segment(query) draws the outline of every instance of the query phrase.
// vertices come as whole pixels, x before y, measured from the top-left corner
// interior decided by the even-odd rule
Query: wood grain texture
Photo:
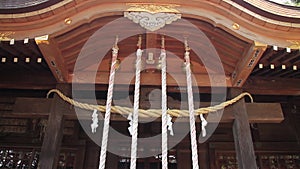
[[[234,115],[235,119],[233,123],[233,131],[235,146],[235,148],[237,156],[238,165],[239,169],[257,169],[256,159],[255,157],[253,144],[248,117],[247,112],[247,111],[244,99],[242,99],[233,105],[233,107]],[[236,96],[241,93],[241,89],[232,89],[231,88],[230,93],[232,97]]]
[[[53,169],[57,168],[57,164],[58,162],[61,145],[63,134],[64,121],[63,110],[61,107],[61,105],[63,101],[56,95],[55,95],[53,100],[52,101],[49,113],[48,122],[43,142],[41,150],[39,165],[40,168],[47,169]],[[70,90],[67,85],[61,84],[60,84],[56,87],[63,91],[70,94]]]
[[[36,98],[17,98],[15,103],[13,107],[13,111],[8,113],[1,113],[0,117],[16,117],[20,116],[24,117],[37,116],[44,117],[49,115],[48,110],[50,106],[50,102],[54,99]],[[284,118],[280,103],[246,103],[246,108],[248,115],[248,121],[251,123],[280,123]],[[60,108],[63,112],[66,119],[77,119],[74,109],[68,103],[64,102],[60,102]],[[225,108],[222,116],[221,122],[229,123],[234,120],[234,106],[230,106]],[[181,103],[180,101],[172,100],[171,101],[169,97],[168,106],[177,109],[187,109],[187,103]],[[112,121],[126,121],[128,120],[117,114],[112,114]],[[140,106],[146,109],[150,107],[150,102],[146,101],[141,101]],[[210,102],[202,102],[198,104],[202,107],[210,106]],[[85,114],[79,117],[85,119],[90,119],[89,114]],[[151,105],[158,105],[161,104],[157,101],[151,101]],[[212,116],[209,120],[209,122],[218,122]],[[98,100],[98,104],[103,105],[105,102],[105,100]],[[118,103],[126,103],[127,101],[118,100]],[[118,105],[122,106],[131,107],[128,104]],[[181,121],[185,121],[188,119],[182,118]],[[86,103],[90,102],[89,100],[85,100]],[[139,119],[143,121],[143,118]]]

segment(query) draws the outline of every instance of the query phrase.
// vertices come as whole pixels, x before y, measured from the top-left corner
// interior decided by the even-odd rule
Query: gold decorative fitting
[[[11,31],[10,31],[8,32],[0,32],[0,41],[8,41],[12,39],[12,37],[10,37],[16,33]]]
[[[48,44],[46,45],[50,44],[48,40],[35,40],[35,41],[37,45],[42,44]]]
[[[44,35],[44,36],[37,37],[36,36],[35,41],[37,45],[42,44],[47,44],[48,46],[49,42],[48,40],[49,36],[48,35]]]
[[[115,69],[116,71],[120,69],[121,64],[121,60],[120,59],[116,59],[115,64]],[[112,63],[110,60],[109,64],[111,65]]]
[[[240,29],[240,25],[236,23],[233,23],[232,26],[233,29],[238,30]]]
[[[287,42],[288,42],[292,45],[288,46],[288,48],[292,49],[296,49],[300,50],[300,40],[287,40]]]
[[[267,48],[268,45],[264,43],[256,41],[254,43],[255,47]]]
[[[181,13],[174,7],[178,7],[180,5],[170,4],[159,4],[141,3],[129,3],[125,5],[131,6],[125,11],[132,12],[147,12],[152,14],[159,13]]]
[[[73,21],[69,18],[66,18],[64,21],[66,25],[70,25],[72,22]]]

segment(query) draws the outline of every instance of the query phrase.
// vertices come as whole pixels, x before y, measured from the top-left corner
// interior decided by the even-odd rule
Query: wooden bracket
[[[254,42],[254,43],[249,49],[243,56],[243,58],[241,58],[234,71],[232,75],[232,83],[233,87],[239,87],[243,86],[243,85],[253,70],[255,66],[258,62],[262,56],[268,45],[257,42]]]

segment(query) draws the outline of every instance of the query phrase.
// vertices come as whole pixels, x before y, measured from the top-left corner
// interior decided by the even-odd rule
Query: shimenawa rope
[[[105,112],[107,106],[103,105],[95,105],[86,103],[82,103],[72,99],[63,94],[60,90],[56,89],[51,89],[47,94],[47,99],[51,93],[56,93],[63,100],[70,104],[79,108],[92,111],[97,110],[100,112]],[[226,107],[235,103],[246,96],[250,97],[251,103],[253,103],[253,99],[250,93],[246,92],[244,92],[232,99],[221,103],[217,105],[207,107],[199,108],[195,110],[195,115],[206,114],[213,112],[216,112],[225,108]],[[139,109],[139,117],[157,117],[157,118],[161,117],[161,110],[159,109],[150,109],[146,110],[142,109]],[[128,107],[116,106],[111,106],[111,113],[115,113],[123,115],[128,115],[133,112],[133,109]],[[188,110],[171,109],[167,109],[167,113],[173,117],[187,117],[190,115],[189,114]]]

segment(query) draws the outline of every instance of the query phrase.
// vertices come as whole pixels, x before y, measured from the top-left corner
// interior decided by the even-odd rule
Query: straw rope
[[[253,99],[250,93],[246,92],[244,92],[232,99],[221,103],[217,105],[207,107],[199,108],[195,110],[195,115],[206,114],[224,109],[226,107],[235,103],[246,96],[247,96],[251,99],[251,103],[253,103]],[[63,94],[60,90],[56,89],[51,89],[47,95],[47,99],[51,93],[56,93],[61,99],[74,106],[83,109],[87,110],[94,111],[95,109],[101,112],[105,112],[106,108],[106,106],[102,105],[95,105],[86,103],[82,103],[72,99]],[[159,109],[150,109],[146,110],[142,109],[139,109],[139,117],[161,117],[161,110]],[[111,106],[111,113],[115,113],[123,115],[128,115],[133,112],[133,109],[128,107],[116,106]],[[168,109],[167,113],[173,117],[189,117],[189,113],[188,110],[170,109]]]

